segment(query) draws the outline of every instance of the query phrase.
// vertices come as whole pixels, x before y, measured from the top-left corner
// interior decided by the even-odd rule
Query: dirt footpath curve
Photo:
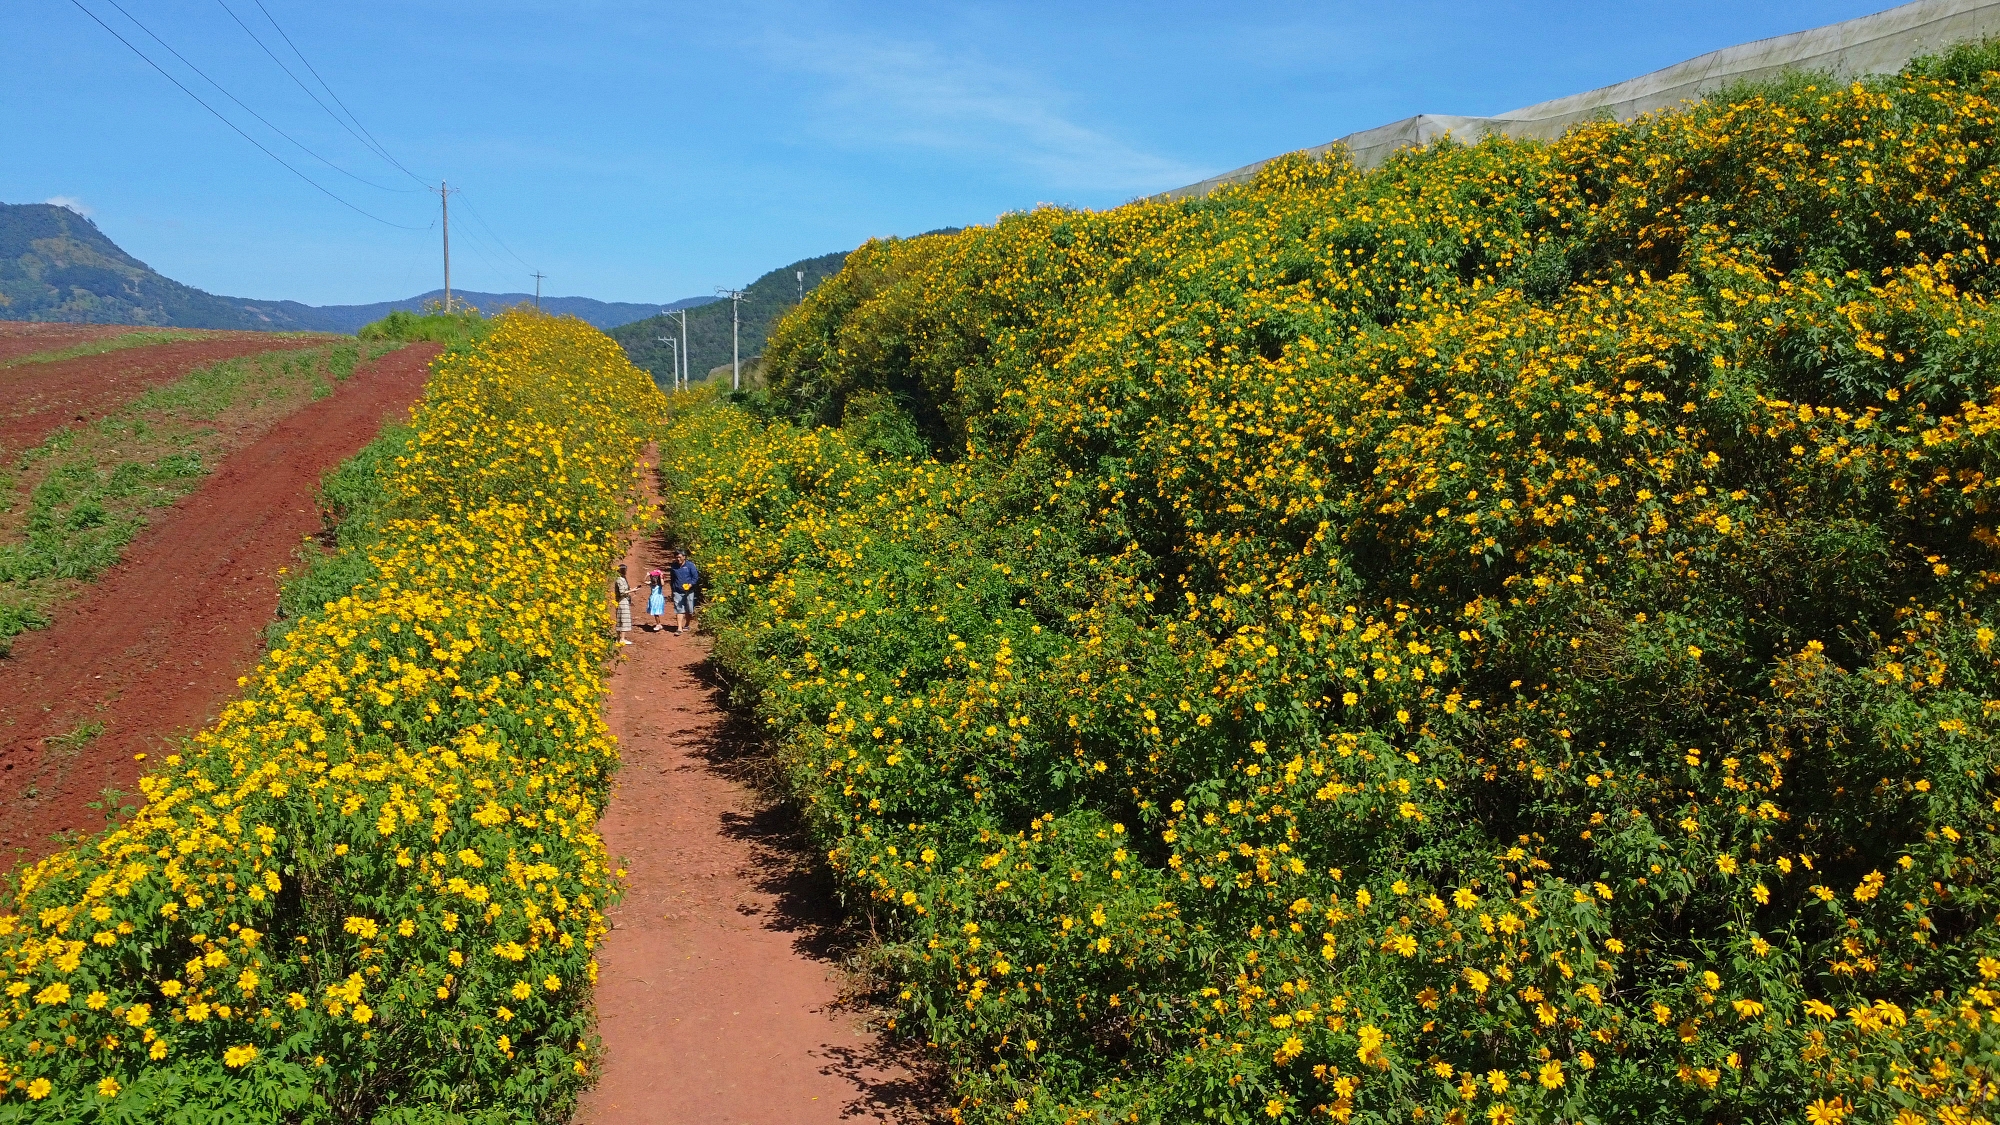
[[[336,340],[333,336],[279,337],[253,332],[232,332],[212,338],[141,346],[107,353],[0,368],[0,449],[17,452],[31,447],[65,424],[96,421],[150,387],[171,383],[199,368],[223,360],[277,351],[316,347]]]
[[[600,826],[611,854],[628,870],[626,895],[610,915],[613,928],[600,951],[595,1000],[604,1053],[599,1081],[581,1100],[576,1125],[804,1125],[855,1121],[906,1122],[926,1120],[939,1095],[842,1001],[840,970],[827,949],[837,917],[828,883],[788,814],[731,776],[741,762],[756,760],[755,734],[734,728],[712,680],[707,638],[637,631],[610,683],[607,718],[619,741],[622,765]],[[661,566],[661,544],[647,539],[626,559],[631,576]]]
[[[315,490],[322,475],[375,437],[386,420],[401,419],[419,398],[437,345],[423,344],[403,348],[357,370],[328,396],[283,418],[259,438],[228,456],[198,489],[164,511],[126,548],[125,559],[57,613],[50,627],[18,636],[12,655],[0,662],[0,868],[22,848],[31,859],[52,850],[51,833],[102,826],[103,815],[86,807],[108,786],[132,795],[142,766],[133,754],[158,751],[213,717],[262,654],[265,628],[276,612],[277,569],[294,564],[301,539],[321,529]],[[42,741],[90,722],[103,723],[103,731],[78,751],[65,752]]]

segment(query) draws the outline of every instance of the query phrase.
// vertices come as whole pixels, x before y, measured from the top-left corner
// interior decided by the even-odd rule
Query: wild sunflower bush
[[[220,719],[140,781],[148,802],[125,824],[28,868],[0,922],[0,1122],[216,1121],[538,1122],[563,1120],[588,1070],[587,1002],[613,881],[595,823],[617,755],[598,713],[605,645],[604,578],[632,525],[634,466],[654,388],[606,337],[575,320],[509,314],[479,344],[441,357],[394,461],[377,469],[395,517],[372,529],[361,584],[298,622],[250,676]]]
[[[2000,49],[1975,45],[1863,83],[1799,76],[1630,123],[1580,126],[1557,143],[1438,143],[1362,173],[1341,157],[1279,160],[1244,188],[1093,213],[1046,208],[957,234],[868,244],[778,328],[768,397],[696,406],[673,420],[673,517],[705,563],[719,652],[766,723],[842,883],[872,917],[901,1027],[947,1053],[968,1121],[1531,1121],[1988,1122],[2000,1089],[2000,823],[1994,478],[2000,467],[2000,268]]]

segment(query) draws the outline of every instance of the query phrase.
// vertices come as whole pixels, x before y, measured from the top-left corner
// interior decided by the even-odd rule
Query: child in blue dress
[[[663,619],[666,613],[666,590],[665,577],[662,571],[656,569],[648,572],[647,577],[649,585],[648,610],[651,620],[648,625],[648,631],[659,632],[664,626]]]

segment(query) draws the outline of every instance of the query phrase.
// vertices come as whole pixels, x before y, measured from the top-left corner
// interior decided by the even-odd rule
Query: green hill
[[[66,208],[47,204],[0,205],[0,319],[244,329],[305,328],[283,303],[252,303],[210,294],[164,277],[114,244],[90,220]]]
[[[745,289],[746,295],[741,304],[740,353],[745,362],[762,353],[769,327],[799,302],[799,272],[804,272],[804,289],[808,293],[841,269],[848,253],[843,251],[802,259],[764,274]],[[731,303],[725,300],[686,310],[693,379],[704,379],[711,370],[731,362]],[[671,379],[673,349],[659,339],[671,335],[678,339],[681,318],[677,315],[652,317],[615,328],[608,333],[621,344],[635,364],[650,371],[663,386]]]
[[[440,289],[403,299],[369,304],[312,306],[297,302],[218,296],[171,280],[122,250],[87,218],[67,208],[48,204],[0,204],[0,320],[153,325],[192,328],[306,330],[349,333],[398,309],[415,311],[442,297]],[[574,316],[603,329],[659,311],[660,303],[605,302],[583,297],[548,296],[541,301],[547,311]],[[459,300],[489,311],[534,300],[532,294],[461,291],[454,293]],[[692,298],[667,307],[680,307],[713,299]]]

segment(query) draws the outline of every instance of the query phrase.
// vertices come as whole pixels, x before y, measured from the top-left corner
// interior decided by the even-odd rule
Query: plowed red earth
[[[41,352],[53,351],[96,340],[145,329],[133,326],[0,321],[0,363]]]
[[[267,352],[318,346],[335,337],[279,337],[257,332],[232,332],[198,340],[141,346],[98,355],[0,368],[0,449],[16,451],[32,447],[56,429],[68,423],[95,421],[150,387],[172,382],[200,367],[227,359]]]
[[[52,833],[101,827],[104,814],[87,808],[109,786],[131,795],[142,767],[134,753],[158,753],[214,716],[261,654],[265,627],[276,611],[276,570],[292,563],[301,540],[321,528],[314,495],[320,476],[375,437],[386,418],[401,418],[420,395],[436,345],[412,345],[359,368],[328,397],[297,411],[227,458],[199,488],[162,514],[127,548],[125,561],[100,578],[85,595],[62,606],[49,628],[17,637],[11,657],[0,660],[0,869],[23,848],[28,859],[53,851]],[[103,731],[78,751],[66,752],[43,741],[89,722],[103,723]]]

